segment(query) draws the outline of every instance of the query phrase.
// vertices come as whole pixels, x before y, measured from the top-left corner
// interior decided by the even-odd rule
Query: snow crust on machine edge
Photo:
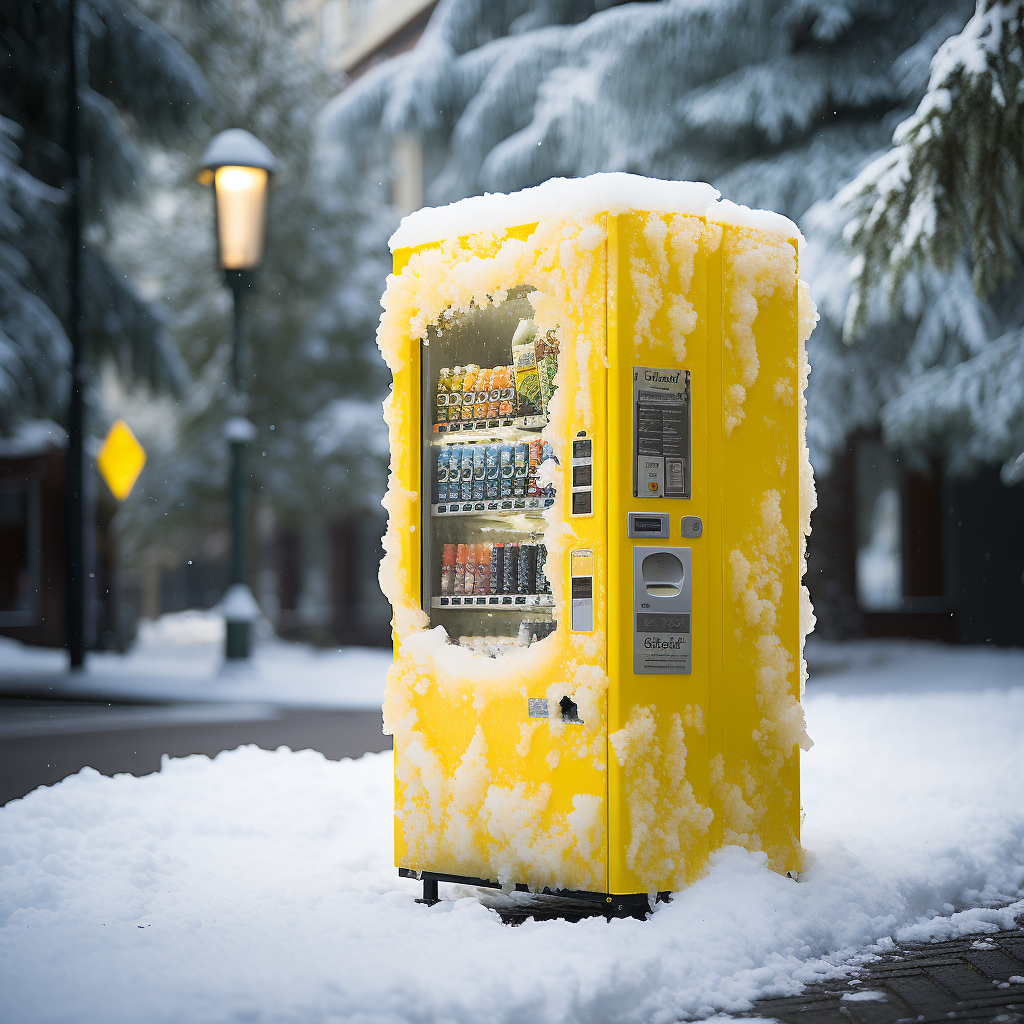
[[[768,211],[751,209],[721,198],[718,190],[704,182],[667,181],[621,172],[608,172],[581,178],[552,178],[540,185],[510,194],[492,193],[467,198],[442,207],[426,207],[405,216],[389,241],[391,251],[481,232],[504,230],[518,225],[565,216],[592,216],[603,212],[622,213],[632,210],[663,213],[679,213],[705,217],[711,221],[755,229],[796,239],[803,246],[803,237],[796,225],[783,215]]]

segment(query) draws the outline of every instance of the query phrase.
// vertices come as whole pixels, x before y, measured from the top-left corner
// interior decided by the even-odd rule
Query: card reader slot
[[[636,534],[642,534],[646,533],[658,535],[662,532],[663,526],[663,519],[659,516],[636,516],[633,520],[633,527]]]
[[[627,536],[634,538],[654,538],[666,539],[670,536],[669,523],[669,515],[661,513],[650,513],[628,512],[627,517]]]

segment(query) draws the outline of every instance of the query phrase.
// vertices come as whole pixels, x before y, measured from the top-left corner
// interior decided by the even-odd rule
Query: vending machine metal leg
[[[422,880],[423,884],[423,891],[422,902],[431,905],[439,901],[438,888],[438,880],[435,878],[424,876]]]

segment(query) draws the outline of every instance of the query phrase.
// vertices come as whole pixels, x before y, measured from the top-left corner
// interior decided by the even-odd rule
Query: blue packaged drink
[[[486,482],[485,495],[488,500],[497,499],[500,493],[500,445],[492,444],[486,447]]]
[[[513,484],[513,497],[522,497],[526,496],[526,491],[529,468],[529,443],[518,443],[515,448]]]
[[[458,446],[452,445],[448,447],[448,502],[459,501],[461,474],[461,453]]]
[[[499,448],[500,489],[499,494],[501,498],[512,498],[514,471],[514,447],[510,444],[502,444]]]
[[[461,447],[461,470],[460,501],[465,502],[472,501],[474,467],[473,466],[473,455],[472,446],[467,445]]]
[[[485,499],[486,477],[486,447],[481,444],[473,445],[473,483],[472,496],[474,501],[481,501]]]
[[[447,503],[448,497],[449,459],[448,452],[443,448],[438,452],[437,465],[437,499],[438,503]]]
[[[461,462],[459,446],[452,445],[447,447],[448,468],[447,501],[458,501],[461,475]]]

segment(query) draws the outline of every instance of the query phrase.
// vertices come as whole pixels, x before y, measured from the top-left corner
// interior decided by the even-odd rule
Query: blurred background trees
[[[881,291],[889,309],[897,312],[919,276],[939,273],[943,280],[970,278],[975,295],[987,304],[979,309],[980,329],[962,331],[961,346],[936,353],[931,365],[920,366],[901,393],[882,410],[883,430],[888,441],[912,441],[941,452],[955,469],[969,470],[987,462],[1003,461],[1001,477],[1007,484],[1024,481],[1024,300],[1020,284],[1024,248],[1024,4],[979,0],[977,11],[962,31],[944,42],[933,63],[928,88],[915,113],[896,128],[893,148],[870,164],[844,190],[839,200],[851,215],[845,234],[858,256],[847,314],[846,335],[856,337],[865,333],[871,299]]]
[[[387,441],[380,406],[387,384],[365,311],[355,322],[334,298],[345,287],[351,215],[331,198],[316,148],[317,115],[335,88],[309,36],[311,25],[294,6],[266,0],[139,0],[139,7],[192,55],[209,84],[211,99],[203,119],[203,133],[188,146],[153,148],[147,153],[151,184],[145,203],[123,213],[107,238],[116,259],[167,309],[169,327],[196,383],[173,409],[165,403],[135,402],[134,417],[154,463],[133,503],[125,538],[128,556],[150,572],[186,564],[183,600],[211,602],[221,591],[228,537],[224,492],[227,458],[221,430],[229,387],[226,371],[230,358],[230,299],[215,265],[212,194],[195,183],[195,169],[209,137],[228,127],[246,128],[267,145],[283,164],[272,185],[265,258],[250,307],[250,415],[260,436],[250,450],[257,530],[264,552],[265,579],[253,581],[267,612],[280,619],[280,577],[298,577],[283,597],[294,628],[324,633],[331,619],[330,561],[371,558],[379,541]],[[107,378],[110,410],[127,400],[121,380]],[[371,311],[380,301],[367,292],[361,299]],[[373,569],[355,568],[372,581]]]
[[[225,127],[247,128],[284,164],[272,187],[266,259],[252,308],[255,527],[262,568],[254,589],[281,633],[322,640],[387,639],[387,614],[374,583],[386,457],[379,402],[388,385],[373,339],[390,258],[386,241],[403,215],[418,207],[605,169],[711,182],[733,201],[778,210],[797,221],[808,240],[801,259],[823,318],[811,341],[809,437],[821,502],[813,524],[810,582],[823,634],[891,634],[1024,643],[1024,535],[1020,531],[1024,438],[1024,347],[1020,341],[1021,4],[966,0],[650,0],[290,0],[81,0],[89,12],[91,153],[90,266],[107,283],[90,288],[97,347],[95,432],[117,414],[127,417],[151,454],[140,484],[119,515],[125,562],[143,573],[146,613],[217,599],[227,543],[222,423],[230,324],[229,296],[214,266],[212,197],[193,181],[207,139]],[[61,271],[61,229],[59,0],[49,0],[56,22],[32,21],[48,3],[7,5],[0,137],[0,272],[17,287],[0,289],[0,429],[11,431],[19,417],[57,414],[62,387]],[[41,67],[53,70],[44,88],[31,84]]]
[[[1022,446],[1004,411],[1019,405],[1023,366],[998,375],[1015,343],[1001,336],[1020,324],[1017,251],[1001,224],[1015,222],[1020,190],[1013,192],[1020,140],[1016,98],[999,107],[1000,87],[1017,97],[1021,5],[987,3],[965,35],[978,38],[990,71],[975,78],[977,59],[956,67],[957,37],[976,10],[972,1],[772,0],[768,2],[544,3],[439,2],[415,49],[367,71],[326,108],[325,130],[338,151],[339,180],[407,179],[410,167],[421,176],[423,201],[431,205],[490,190],[511,191],[551,177],[614,170],[711,182],[733,201],[778,210],[797,220],[807,239],[803,266],[823,318],[810,342],[809,441],[819,480],[820,506],[814,520],[810,581],[823,635],[876,633],[1024,643],[1024,548],[1011,525],[1024,511],[1021,493],[1001,485],[991,463],[1016,456]],[[901,264],[887,296],[874,269],[880,258],[899,253],[902,226],[878,239],[873,261],[847,247],[843,230],[857,211],[842,189],[890,145],[897,127],[951,86],[950,77],[974,90],[950,109],[948,136],[963,148],[925,157],[959,168],[991,214],[963,232],[966,193],[952,180],[934,215],[942,257]],[[396,191],[359,199],[368,221],[397,223]],[[1002,291],[972,287],[972,246],[999,269]],[[1001,183],[991,188],[981,170],[998,154]],[[989,387],[980,392],[970,370],[974,358]]]
[[[65,143],[67,130],[68,8],[63,0],[12,0],[0,9],[0,429],[10,432],[23,417],[56,417],[66,397],[70,351],[67,335],[68,202],[63,187],[69,172]],[[123,0],[82,0],[79,9],[79,86],[86,251],[84,260],[86,313],[95,360],[113,365],[125,382],[172,390],[185,386],[185,370],[160,313],[107,260],[96,239],[125,200],[139,196],[144,188],[143,145],[164,145],[185,135],[210,97],[206,81],[187,51]]]

